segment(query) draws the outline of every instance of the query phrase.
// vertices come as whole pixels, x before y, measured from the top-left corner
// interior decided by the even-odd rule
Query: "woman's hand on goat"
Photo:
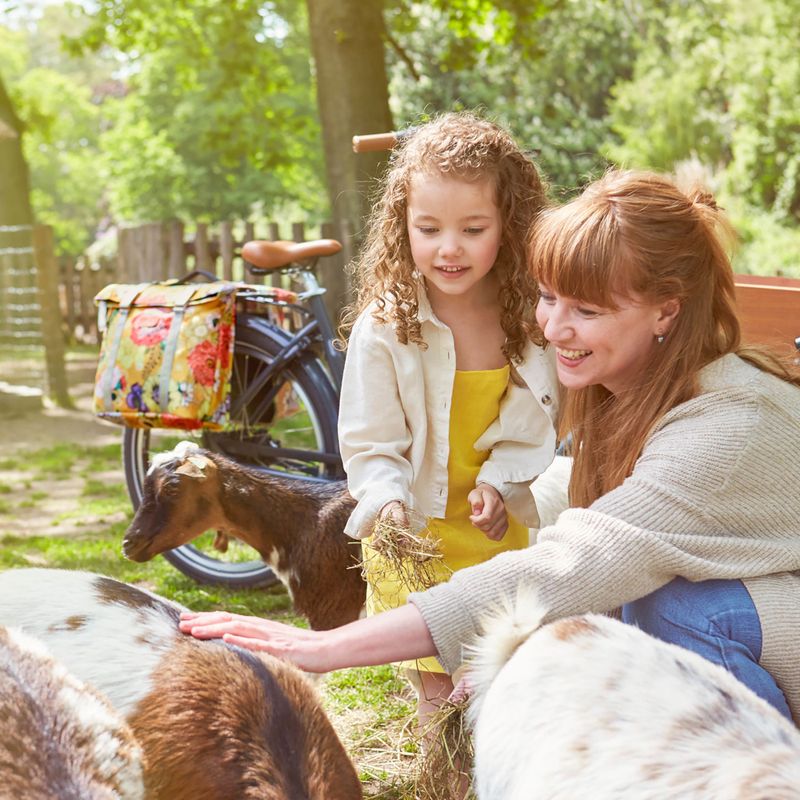
[[[329,650],[325,642],[327,631],[315,631],[291,626],[260,618],[223,612],[182,612],[179,626],[180,630],[199,639],[221,638],[227,643],[235,645],[254,651],[265,652],[278,658],[289,661],[307,672],[325,672],[338,666],[328,656]]]
[[[501,540],[508,529],[508,518],[503,499],[499,492],[493,486],[481,483],[468,494],[468,500],[471,510],[470,522],[487,536],[490,540],[497,541]]]
[[[288,661],[309,672],[324,672],[349,667],[368,666],[427,657],[436,654],[436,648],[421,615],[414,605],[406,605],[329,630],[312,630],[297,628],[257,617],[239,615],[226,612],[182,612],[179,624],[180,631],[200,639],[222,638],[225,642],[243,647],[250,650],[263,652]]]

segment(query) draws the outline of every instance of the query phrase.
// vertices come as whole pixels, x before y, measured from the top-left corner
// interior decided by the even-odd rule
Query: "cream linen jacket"
[[[428,517],[444,518],[448,494],[449,423],[455,370],[454,340],[450,328],[435,317],[423,289],[419,294],[419,317],[427,349],[398,343],[393,324],[382,324],[372,318],[373,306],[365,309],[350,332],[339,411],[339,441],[350,492],[358,503],[344,530],[356,539],[370,535],[377,514],[386,503],[396,499]],[[554,460],[558,389],[553,351],[529,343],[516,370],[526,385],[520,386],[510,382],[497,418],[475,443],[476,450],[491,450],[476,481],[496,487],[511,514],[525,526],[538,527],[538,516],[529,484]]]

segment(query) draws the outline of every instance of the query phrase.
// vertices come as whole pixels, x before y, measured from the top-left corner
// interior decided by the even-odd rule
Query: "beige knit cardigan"
[[[428,625],[443,663],[451,673],[463,662],[468,646],[479,632],[482,618],[514,597],[521,586],[532,587],[547,609],[545,622],[583,612],[609,612],[625,603],[648,594],[680,575],[692,581],[740,577],[752,596],[762,623],[761,665],[773,675],[786,696],[796,722],[800,725],[800,389],[764,372],[731,354],[711,364],[701,372],[701,394],[667,413],[651,434],[630,478],[586,509],[568,509],[553,525],[541,530],[536,544],[526,550],[503,553],[485,563],[458,572],[446,583],[409,597]]]

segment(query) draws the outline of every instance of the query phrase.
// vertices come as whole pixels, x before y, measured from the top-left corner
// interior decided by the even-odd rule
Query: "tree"
[[[310,34],[316,72],[317,103],[322,124],[327,180],[333,217],[341,235],[354,234],[357,240],[361,230],[361,222],[368,210],[370,183],[378,174],[381,161],[386,159],[379,154],[353,154],[351,145],[352,135],[390,131],[393,125],[388,99],[388,86],[385,66],[383,0],[307,0]]]
[[[100,216],[104,182],[98,144],[100,128],[104,121],[101,109],[101,93],[111,77],[109,59],[99,57],[83,60],[70,57],[60,49],[59,35],[77,28],[77,23],[64,7],[49,6],[43,9],[34,26],[21,19],[9,20],[15,27],[0,26],[0,69],[18,116],[25,121],[23,152],[30,174],[30,200],[37,222],[52,226],[58,251],[67,254],[77,254],[91,242]]]
[[[166,0],[162,4],[144,0],[101,0],[90,8],[87,29],[73,44],[79,50],[113,46],[127,58],[126,96],[113,104],[113,126],[104,137],[113,206],[118,214],[128,220],[161,219],[180,216],[206,221],[248,217],[255,207],[269,211],[291,200],[309,210],[316,219],[322,214],[323,185],[318,123],[314,114],[311,75],[304,6],[284,0],[264,4],[261,0],[237,0],[220,4],[217,0]]]
[[[0,226],[17,226],[32,225],[33,216],[30,200],[30,189],[28,168],[23,155],[22,140],[24,125],[17,115],[3,81],[0,76]]]

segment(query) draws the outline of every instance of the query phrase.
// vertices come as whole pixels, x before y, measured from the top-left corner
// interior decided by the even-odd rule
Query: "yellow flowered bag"
[[[95,298],[99,311],[99,328],[104,331],[94,389],[94,412],[100,417],[132,427],[153,427],[191,429],[202,428],[219,429],[228,422],[237,284],[220,281],[200,284],[172,282],[134,285],[112,284],[101,290]]]

